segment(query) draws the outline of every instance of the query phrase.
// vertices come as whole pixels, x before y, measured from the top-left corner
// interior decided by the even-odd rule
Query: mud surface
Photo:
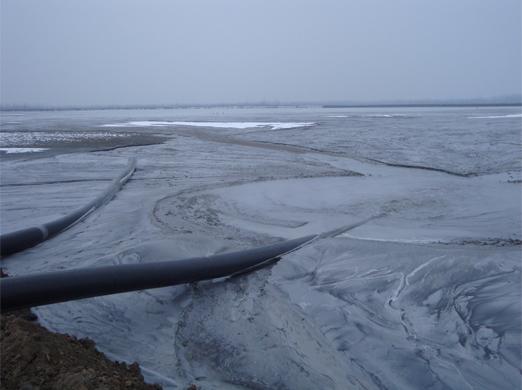
[[[75,226],[39,246],[7,258],[2,265],[13,275],[104,265],[142,263],[210,255],[265,245],[281,240],[353,226],[338,236],[318,239],[266,269],[237,278],[87,299],[36,308],[40,323],[48,329],[94,340],[98,349],[115,361],[138,362],[147,381],[177,390],[194,384],[204,389],[475,389],[515,389],[521,386],[521,218],[520,117],[510,117],[521,108],[327,110],[314,108],[284,109],[211,109],[28,114],[16,118],[6,131],[68,131],[134,133],[168,137],[164,143],[94,152],[58,154],[44,158],[24,157],[3,160],[0,195],[0,230],[4,232],[48,221],[90,201],[124,167],[129,157],[137,157],[137,172],[112,201]],[[187,121],[198,126],[173,124]],[[297,128],[295,123],[315,123]]]

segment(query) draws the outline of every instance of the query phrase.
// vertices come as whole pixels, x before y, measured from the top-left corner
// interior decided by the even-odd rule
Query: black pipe
[[[314,235],[287,241],[265,247],[219,255],[173,261],[107,266],[54,272],[31,275],[0,278],[0,293],[1,311],[5,312],[18,309],[116,293],[163,287],[223,277],[237,274],[269,264],[275,259],[302,246],[317,236]]]
[[[16,253],[34,246],[50,238],[67,229],[80,221],[93,211],[101,206],[113,197],[127,181],[135,170],[136,160],[132,158],[124,172],[111,182],[110,186],[99,196],[85,206],[63,217],[36,227],[27,228],[4,234],[0,236],[0,258]]]

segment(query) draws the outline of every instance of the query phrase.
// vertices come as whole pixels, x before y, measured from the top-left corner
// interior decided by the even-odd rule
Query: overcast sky
[[[147,104],[164,103],[177,104],[196,103],[279,101],[355,101],[484,97],[520,93],[522,81],[521,0],[220,0],[152,1],[1,0],[1,104],[65,105]]]

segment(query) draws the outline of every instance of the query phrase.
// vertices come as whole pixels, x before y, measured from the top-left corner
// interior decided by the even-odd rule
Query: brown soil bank
[[[67,335],[52,333],[39,325],[15,315],[4,315],[1,320],[0,347],[0,389],[23,389],[27,390],[62,389],[87,390],[94,389],[133,389],[156,390],[162,388],[158,385],[145,384],[137,362],[131,365],[111,361],[100,352],[95,349],[94,342],[88,339],[79,339]]]

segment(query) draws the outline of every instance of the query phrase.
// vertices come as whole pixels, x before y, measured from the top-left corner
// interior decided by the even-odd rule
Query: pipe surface
[[[285,254],[296,250],[318,236],[312,235],[279,243],[264,247],[212,256],[172,261],[148,263],[118,265],[44,273],[31,275],[8,277],[0,279],[0,289],[1,311],[5,312],[18,309],[92,297],[139,290],[163,287],[235,275],[273,263],[276,259]]]
[[[36,227],[32,227],[4,234],[0,236],[0,258],[16,253],[34,246],[46,240],[71,227],[75,224],[79,222],[92,212],[101,206],[113,197],[128,180],[135,170],[136,164],[136,160],[131,158],[125,171],[116,178],[103,193],[85,206],[63,217]]]

